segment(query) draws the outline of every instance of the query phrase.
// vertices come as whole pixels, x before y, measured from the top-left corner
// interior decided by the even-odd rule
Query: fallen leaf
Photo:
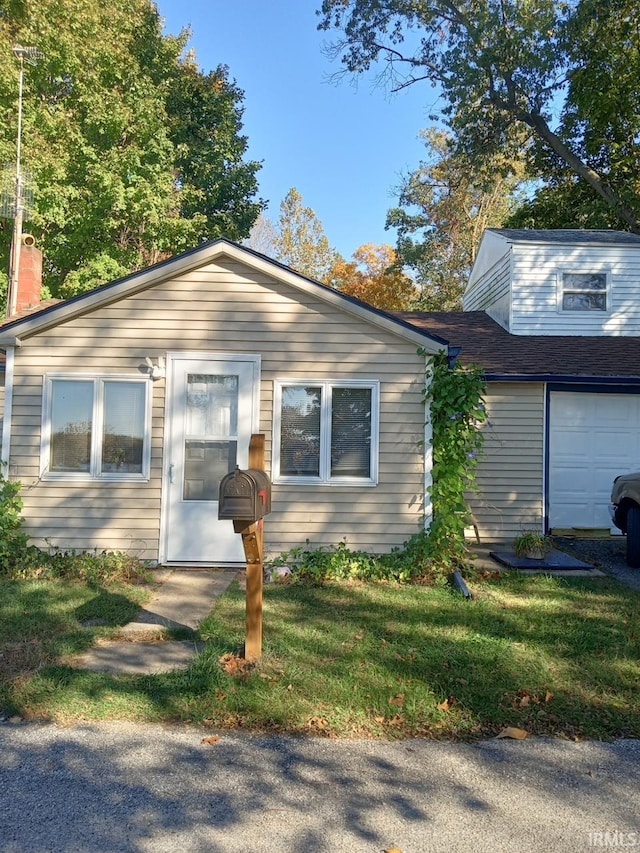
[[[392,847],[388,848],[385,848],[385,849],[384,853],[403,853],[403,852],[400,848],[396,847]]]
[[[445,711],[449,711],[451,706],[448,699],[445,699],[445,700],[437,705],[438,710]]]
[[[214,745],[218,743],[220,739],[218,736],[210,736],[208,737],[204,737],[201,742],[204,744],[210,745]]]
[[[548,703],[552,701],[553,697],[553,693],[552,693],[549,691],[547,691],[545,697],[545,702]]]
[[[250,670],[254,668],[254,663],[231,653],[227,653],[219,658],[219,663],[226,674],[235,677],[247,678]]]
[[[519,698],[519,706],[522,707],[526,707],[530,704],[531,698],[529,695],[525,695]]]
[[[405,702],[405,698],[404,694],[398,694],[394,697],[389,697],[389,704],[398,707],[403,707]]]
[[[385,722],[385,717],[383,716],[377,716],[375,717],[374,718],[375,722],[381,724]]]
[[[529,736],[528,732],[522,729],[515,727],[505,727],[497,736],[496,734],[496,739],[503,738],[508,738],[512,739],[521,740],[528,738]]]

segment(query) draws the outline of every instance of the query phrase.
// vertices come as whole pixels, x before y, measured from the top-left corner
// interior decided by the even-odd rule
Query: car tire
[[[627,533],[626,554],[627,564],[631,567],[636,568],[640,568],[640,507],[632,506],[627,513]]]

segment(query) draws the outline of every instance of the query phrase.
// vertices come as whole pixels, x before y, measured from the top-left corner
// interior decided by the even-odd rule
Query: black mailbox
[[[238,520],[254,522],[271,512],[271,481],[267,474],[263,471],[255,469],[240,470],[237,466],[235,471],[228,474],[220,482],[218,518],[222,520]]]

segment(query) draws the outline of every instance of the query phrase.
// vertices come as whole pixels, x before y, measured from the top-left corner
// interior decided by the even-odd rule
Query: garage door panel
[[[548,479],[549,521],[551,528],[586,527],[610,527],[608,507],[612,481],[617,474],[640,470],[640,396],[633,394],[621,394],[566,392],[551,392],[549,416],[549,464]]]
[[[556,465],[550,475],[554,483],[554,490],[556,494],[580,494],[591,489],[592,485],[592,472],[587,470],[566,465]]]
[[[628,424],[630,419],[636,416],[637,410],[637,402],[633,395],[614,395],[602,394],[597,396],[604,398],[609,397],[609,400],[603,399],[596,400],[592,410],[597,422],[603,425],[609,425],[613,427],[617,425],[625,429]]]

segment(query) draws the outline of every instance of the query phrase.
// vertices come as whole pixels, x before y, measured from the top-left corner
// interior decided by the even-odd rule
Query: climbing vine
[[[464,529],[472,521],[467,498],[469,492],[475,489],[475,475],[484,440],[482,425],[488,421],[484,401],[486,388],[482,372],[478,367],[460,365],[450,366],[448,356],[442,352],[432,358],[427,374],[428,381],[425,396],[430,405],[432,429],[433,462],[431,494],[433,518],[429,533],[430,549],[434,560],[438,563],[449,565],[463,562],[465,555]]]

